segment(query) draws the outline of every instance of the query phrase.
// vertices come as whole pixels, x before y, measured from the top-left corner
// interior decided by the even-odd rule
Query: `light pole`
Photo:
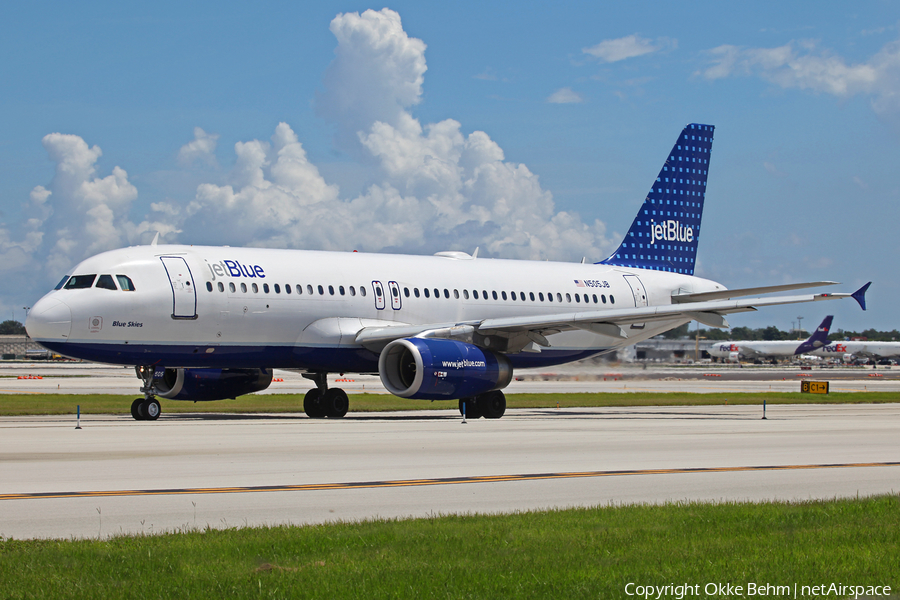
[[[805,317],[799,316],[797,317],[798,321],[798,335],[800,330],[801,332],[802,330],[802,319]]]

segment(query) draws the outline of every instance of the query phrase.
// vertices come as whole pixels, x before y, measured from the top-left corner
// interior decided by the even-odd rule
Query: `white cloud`
[[[653,53],[664,49],[677,47],[677,40],[663,37],[652,40],[640,37],[634,34],[620,38],[605,40],[594,46],[582,49],[583,53],[588,54],[605,62],[610,63]]]
[[[201,184],[178,225],[191,240],[206,242],[329,249],[391,250],[423,252],[481,247],[485,252],[506,257],[572,259],[586,254],[602,259],[610,249],[603,223],[583,224],[576,214],[556,213],[551,193],[541,188],[538,178],[524,165],[506,162],[502,149],[484,132],[463,133],[461,123],[451,119],[423,125],[408,110],[421,101],[425,70],[424,43],[407,35],[396,12],[386,10],[337,15],[330,27],[338,42],[334,60],[326,72],[324,89],[316,96],[317,113],[338,125],[338,144],[375,168],[374,182],[358,198],[341,198],[337,187],[326,183],[287,123],[279,124],[271,142],[252,141],[235,144],[237,159],[228,185]]]
[[[463,132],[460,122],[450,119],[424,125],[409,112],[420,101],[425,70],[424,43],[406,35],[396,12],[386,10],[338,15],[330,25],[339,43],[316,102],[320,114],[338,125],[339,144],[357,154],[372,183],[357,197],[341,197],[339,187],[326,181],[289,125],[280,122],[269,140],[251,140],[234,144],[236,159],[223,186],[220,182],[199,184],[193,199],[183,203],[171,198],[151,203],[151,216],[132,221],[130,214],[138,193],[124,169],[116,165],[105,177],[97,172],[102,151],[75,135],[51,133],[42,142],[57,168],[50,184],[32,189],[29,207],[32,217],[15,231],[0,224],[0,264],[23,277],[43,270],[46,279],[56,279],[83,258],[115,247],[148,242],[153,232],[160,231],[163,241],[337,250],[402,251],[421,253],[482,247],[482,254],[514,258],[575,260],[585,255],[600,259],[612,251],[602,222],[583,223],[576,214],[556,211],[551,193],[541,187],[538,177],[524,165],[507,161],[502,149],[483,131]],[[218,136],[197,127],[192,141],[181,148],[177,158],[186,169],[202,162],[213,166]]]
[[[881,116],[896,118],[900,112],[900,41],[888,43],[876,54],[864,62],[853,64],[827,50],[821,50],[815,42],[797,41],[775,48],[743,48],[726,44],[707,51],[710,65],[696,73],[710,81],[732,76],[756,76],[785,89],[793,88],[828,94],[841,98],[863,95],[870,98],[873,109]]]
[[[185,166],[190,166],[198,161],[213,166],[217,166],[217,161],[215,156],[215,152],[219,135],[217,134],[207,134],[201,127],[194,127],[194,140],[183,146],[180,150],[178,156],[179,163]]]
[[[376,120],[396,126],[406,109],[420,103],[426,65],[424,55],[426,46],[422,40],[409,37],[403,29],[399,14],[386,8],[379,11],[367,10],[361,15],[357,13],[340,14],[331,22],[330,29],[338,41],[334,59],[324,74],[325,91],[316,94],[316,111],[322,117],[339,125],[338,142],[345,149],[356,150],[357,132],[369,128]]]
[[[568,87],[564,87],[555,92],[546,99],[548,103],[568,104],[569,103],[579,103],[583,102],[583,97]]]

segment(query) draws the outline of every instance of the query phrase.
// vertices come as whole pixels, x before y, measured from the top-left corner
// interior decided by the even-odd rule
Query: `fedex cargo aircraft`
[[[832,282],[803,283],[734,290],[694,275],[714,126],[690,123],[679,135],[621,245],[611,256],[595,264],[486,259],[455,250],[424,256],[153,244],[105,252],[76,264],[52,291],[35,303],[25,323],[31,337],[54,352],[91,361],[135,366],[143,395],[132,403],[134,418],[155,420],[161,412],[157,397],[190,401],[226,399],[267,388],[274,368],[297,370],[316,384],[303,401],[308,416],[342,418],[348,410],[348,397],[340,388],[327,388],[327,373],[377,373],[389,392],[406,398],[456,401],[469,417],[500,418],[507,404],[502,389],[510,383],[515,369],[555,365],[613,351],[695,320],[712,327],[728,327],[724,316],[765,306],[853,297],[864,307],[864,292],[744,298],[760,294],[808,288]]]
[[[828,315],[808,339],[792,341],[733,341],[723,342],[714,344],[708,351],[711,356],[733,362],[738,362],[741,358],[748,359],[773,359],[782,358],[805,354],[814,354],[814,350],[821,349],[829,345],[828,336],[834,316]]]

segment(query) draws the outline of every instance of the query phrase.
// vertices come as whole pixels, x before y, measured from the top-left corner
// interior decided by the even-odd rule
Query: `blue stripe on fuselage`
[[[75,355],[87,361],[111,364],[130,365],[159,365],[168,367],[221,368],[275,368],[344,373],[374,373],[378,371],[378,354],[362,348],[310,347],[300,346],[176,345],[109,344],[45,341],[35,340],[51,351],[64,355]],[[539,353],[523,353],[507,355],[514,368],[536,368],[558,365],[600,354],[606,350],[590,349],[545,349]]]

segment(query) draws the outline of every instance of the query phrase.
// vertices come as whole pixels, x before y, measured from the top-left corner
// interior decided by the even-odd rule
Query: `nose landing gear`
[[[152,366],[135,366],[137,376],[143,381],[143,385],[140,390],[144,394],[144,398],[138,398],[133,401],[131,408],[131,414],[135,420],[157,420],[161,413],[160,403],[155,397],[153,386],[153,380],[154,370]]]

